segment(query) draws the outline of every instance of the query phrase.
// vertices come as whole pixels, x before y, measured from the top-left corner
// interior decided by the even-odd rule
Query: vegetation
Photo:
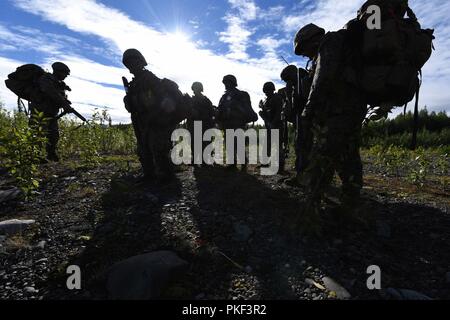
[[[38,167],[45,157],[45,151],[46,139],[43,125],[46,120],[41,112],[33,115],[35,125],[28,127],[28,118],[22,113],[14,113],[11,117],[4,110],[0,109],[0,122],[1,126],[0,137],[0,165],[8,170],[17,182],[17,186],[22,190],[26,197],[31,196],[33,192],[39,185],[38,173],[39,169]]]
[[[414,122],[412,113],[409,112],[405,115],[400,115],[393,119],[388,119],[375,122],[370,122],[363,130],[363,147],[370,148],[379,145],[387,147],[392,146],[407,148],[411,146],[412,135]],[[450,152],[450,117],[444,112],[437,113],[432,111],[430,114],[426,108],[420,112],[418,126],[419,130],[418,139],[418,146],[425,148],[445,148],[447,153]]]
[[[60,121],[60,141],[57,149],[63,161],[75,161],[78,167],[90,167],[98,165],[103,159],[109,159],[113,156],[135,155],[136,143],[132,127],[128,125],[112,125],[111,119],[106,110],[97,110],[87,124],[82,124],[72,118],[68,117]],[[40,185],[40,173],[39,166],[45,159],[45,149],[46,139],[42,124],[45,120],[42,114],[36,114],[38,126],[32,128],[28,124],[28,119],[25,114],[17,112],[8,112],[0,106],[0,167],[5,168],[16,181],[16,184],[28,198]]]
[[[393,119],[370,123],[363,130],[363,156],[374,169],[384,175],[401,177],[421,188],[431,177],[443,177],[440,181],[445,186],[447,185],[450,165],[450,118],[444,113],[429,113],[425,108],[420,115],[418,142],[419,148],[415,151],[409,150],[413,121],[411,112]],[[136,143],[132,125],[113,125],[110,116],[106,110],[96,110],[88,123],[82,124],[76,119],[69,117],[60,120],[60,139],[58,151],[62,160],[83,168],[95,167],[103,161],[115,161],[119,157],[128,158],[128,162],[118,161],[117,170],[128,171],[130,167],[130,160],[135,159]],[[5,111],[0,104],[0,167],[7,169],[28,198],[39,186],[39,167],[45,156],[45,133],[40,125],[30,129],[27,117],[22,113]],[[42,114],[38,114],[39,122],[45,121]],[[291,126],[290,131],[291,138],[294,133]],[[292,145],[291,157],[294,149]]]

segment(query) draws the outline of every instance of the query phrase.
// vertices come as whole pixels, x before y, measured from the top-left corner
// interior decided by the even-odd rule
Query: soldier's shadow
[[[289,280],[283,269],[284,264],[279,255],[287,243],[292,240],[282,232],[288,212],[295,212],[301,204],[299,200],[282,191],[275,191],[259,180],[253,175],[220,167],[195,168],[195,175],[198,191],[197,198],[198,208],[193,214],[200,232],[206,253],[198,263],[208,263],[208,273],[221,275],[200,281],[199,287],[204,287],[211,295],[224,298],[220,293],[227,292],[226,288],[234,286],[229,281],[237,280],[240,275],[244,277],[256,277],[258,294],[249,298],[258,299],[295,299],[295,295],[289,284]],[[236,266],[233,262],[239,264],[244,270]]]
[[[289,227],[289,223],[304,205],[302,193],[292,194],[283,188],[271,188],[270,184],[277,184],[276,180],[264,179],[240,172],[231,172],[221,168],[202,168],[194,170],[198,190],[197,201],[199,208],[193,212],[205,247],[215,248],[206,251],[205,257],[194,263],[194,269],[203,270],[207,262],[209,276],[204,275],[197,279],[200,288],[219,297],[224,288],[232,287],[231,280],[242,278],[257,280],[259,294],[254,298],[263,299],[298,299],[303,296],[301,290],[311,290],[318,295],[325,292],[305,281],[308,277],[320,284],[322,276],[331,276],[352,293],[354,298],[367,299],[379,299],[379,293],[367,289],[367,268],[373,264],[382,267],[385,286],[418,290],[432,297],[445,296],[445,283],[439,281],[450,260],[450,219],[444,212],[428,206],[405,202],[388,203],[378,200],[375,194],[366,195],[364,210],[368,211],[368,225],[355,225],[332,222],[325,226],[324,233],[320,238],[305,240],[300,231],[296,234]],[[243,267],[251,267],[248,274],[216,251],[221,251],[229,258]],[[300,288],[293,289],[292,283],[301,283]],[[441,249],[431,251],[428,244]]]
[[[132,175],[113,178],[108,191],[103,194],[101,201],[103,215],[99,221],[94,222],[96,226],[95,230],[82,253],[75,256],[69,261],[69,265],[78,265],[82,271],[82,290],[73,293],[73,299],[108,299],[108,294],[106,290],[106,285],[109,269],[116,263],[134,256],[160,250],[170,249],[170,245],[164,242],[161,230],[161,222],[162,206],[169,202],[177,203],[181,195],[181,183],[176,179],[164,185],[149,184],[145,185],[138,183]],[[58,299],[59,292],[56,288],[51,291],[47,299]],[[63,279],[59,279],[56,283],[66,283]],[[67,289],[63,288],[64,296],[67,296]],[[68,276],[62,275],[63,278]]]

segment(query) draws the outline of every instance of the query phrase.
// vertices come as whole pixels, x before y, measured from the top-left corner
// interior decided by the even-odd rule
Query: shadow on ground
[[[303,205],[301,192],[288,187],[279,188],[277,178],[266,179],[255,175],[215,167],[190,169],[178,174],[178,181],[164,187],[139,187],[131,177],[123,176],[112,180],[110,188],[103,196],[103,215],[82,254],[75,257],[69,263],[80,265],[84,275],[82,292],[70,294],[67,298],[103,299],[107,297],[105,286],[108,268],[117,262],[138,254],[165,249],[175,251],[191,265],[188,274],[165,292],[162,298],[175,299],[319,299],[328,297],[328,293],[313,284],[320,284],[323,276],[332,277],[349,291],[354,299],[379,299],[379,293],[367,290],[367,268],[372,265],[381,266],[383,287],[412,289],[438,299],[450,298],[450,294],[445,278],[450,262],[450,217],[446,213],[430,207],[403,202],[394,203],[373,194],[366,195],[364,210],[372,220],[367,226],[336,225],[330,219],[321,238],[307,239],[298,232],[293,232],[289,225]],[[54,289],[48,299],[59,298],[63,291]],[[55,282],[61,283],[65,275],[55,275]],[[324,220],[328,221],[329,212],[324,212]]]

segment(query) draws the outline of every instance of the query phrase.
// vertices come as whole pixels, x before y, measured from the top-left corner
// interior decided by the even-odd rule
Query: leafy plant
[[[28,124],[28,119],[23,113],[14,113],[9,126],[8,130],[2,130],[0,133],[0,151],[1,157],[0,164],[15,178],[17,185],[23,192],[28,199],[39,186],[40,182],[38,176],[38,169],[39,165],[45,158],[45,146],[47,142],[46,135],[44,129],[46,120],[43,113],[36,113],[32,115],[31,125]]]

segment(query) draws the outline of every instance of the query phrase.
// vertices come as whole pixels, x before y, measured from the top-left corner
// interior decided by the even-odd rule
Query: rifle
[[[18,97],[18,102],[17,100],[18,108],[19,113],[23,113],[22,112],[27,116],[31,115],[30,114],[29,109],[28,110],[24,103],[20,97]]]
[[[282,129],[281,131],[282,153],[281,157],[283,157],[283,163],[288,159],[289,155],[289,128],[288,121],[287,117],[288,109],[287,92],[286,93],[284,98],[283,96],[283,103],[281,115],[281,119]]]
[[[122,77],[123,84],[126,94],[130,93],[129,92],[129,89],[130,87],[128,79],[126,77]]]
[[[57,120],[68,114],[73,114],[81,120],[86,123],[87,121],[88,120],[73,108],[71,106],[70,108],[66,110],[62,113],[56,117],[56,121]]]

